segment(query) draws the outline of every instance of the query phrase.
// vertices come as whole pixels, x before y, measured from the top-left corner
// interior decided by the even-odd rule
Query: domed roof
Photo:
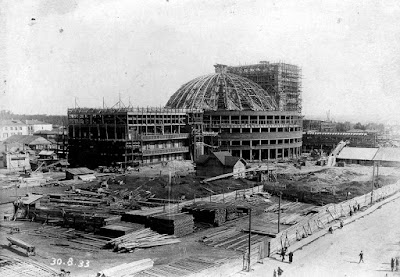
[[[270,96],[259,85],[247,78],[226,72],[226,66],[222,65],[215,65],[216,73],[203,76],[194,79],[185,84],[171,96],[166,106],[170,108],[200,109],[209,110],[216,110],[220,109],[229,110],[276,110],[277,106],[274,99]]]

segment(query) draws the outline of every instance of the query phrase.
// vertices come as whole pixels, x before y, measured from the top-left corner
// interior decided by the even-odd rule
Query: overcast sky
[[[215,62],[233,65],[257,63],[262,60],[283,61],[301,66],[303,74],[303,113],[306,117],[315,115],[325,117],[328,110],[334,119],[390,121],[400,120],[400,0],[372,1],[272,1],[268,0],[212,1],[178,0],[160,1],[111,0],[107,1],[65,0],[50,1],[32,0],[0,0],[0,70],[1,84],[0,109],[8,109],[16,113],[28,113],[66,114],[67,108],[75,106],[75,100],[80,107],[101,107],[104,96],[107,107],[117,103],[120,94],[124,103],[136,106],[163,106],[174,92],[183,84],[198,76],[213,73]]]

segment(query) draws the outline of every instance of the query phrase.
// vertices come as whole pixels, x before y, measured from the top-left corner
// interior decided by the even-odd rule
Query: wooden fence
[[[279,253],[283,247],[288,247],[292,244],[305,238],[312,234],[328,227],[329,224],[334,221],[339,220],[350,215],[350,210],[352,214],[364,207],[371,205],[371,192],[364,195],[336,204],[329,204],[316,209],[319,211],[313,216],[305,219],[277,234],[276,238],[270,240],[270,253]],[[372,194],[372,203],[380,201],[400,191],[400,180],[397,183],[374,190]]]

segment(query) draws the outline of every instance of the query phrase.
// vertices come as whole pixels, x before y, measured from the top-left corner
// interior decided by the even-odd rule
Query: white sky
[[[107,105],[112,106],[118,101],[119,93],[125,105],[130,102],[136,106],[163,106],[174,92],[183,84],[200,75],[213,73],[215,62],[231,65],[256,63],[261,60],[282,61],[299,65],[303,70],[303,113],[306,117],[318,115],[325,118],[328,109],[334,119],[348,119],[352,121],[374,120],[384,122],[400,120],[400,0],[372,1],[298,1],[242,0],[238,1],[152,0],[98,0],[94,1],[84,0],[0,0],[0,109],[8,109],[16,113],[28,113],[66,114],[67,107],[74,107],[75,96],[79,106],[101,107],[103,96]]]

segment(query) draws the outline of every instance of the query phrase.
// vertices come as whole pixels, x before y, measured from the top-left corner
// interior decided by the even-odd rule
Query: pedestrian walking
[[[273,273],[273,277],[277,277],[277,273],[275,269],[274,269]]]
[[[361,260],[364,264],[363,256],[363,252],[362,250],[359,254],[360,259],[359,262],[360,264]]]
[[[286,247],[282,248],[281,253],[282,258],[282,262],[284,262],[285,258],[286,248],[284,248]]]
[[[395,258],[391,258],[391,271],[394,271],[395,263]]]
[[[292,263],[293,259],[293,252],[290,252],[289,255],[289,263]]]
[[[399,257],[396,257],[396,262],[395,260],[396,267],[396,271],[400,270],[399,269]]]

